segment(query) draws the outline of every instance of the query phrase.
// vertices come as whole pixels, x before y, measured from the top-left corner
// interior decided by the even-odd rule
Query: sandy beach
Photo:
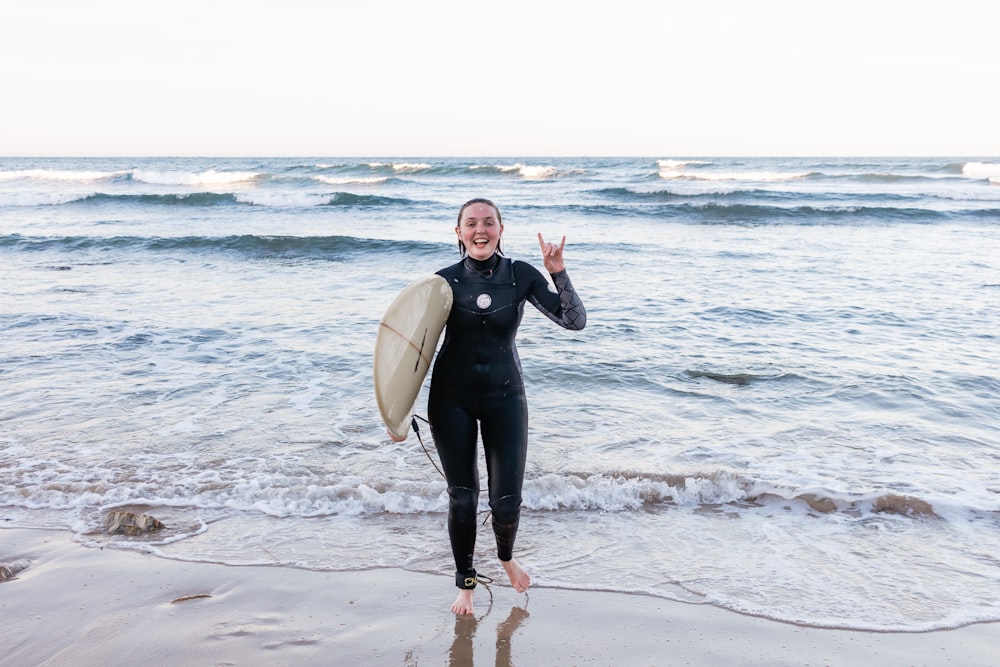
[[[11,667],[34,665],[331,665],[729,665],[996,665],[993,649],[1000,644],[1000,623],[981,624],[931,633],[877,633],[809,628],[741,615],[706,605],[683,604],[640,595],[534,588],[527,597],[498,582],[478,594],[476,618],[457,618],[447,609],[454,595],[447,577],[396,570],[373,570],[341,573],[172,561],[141,553],[89,548],[74,543],[68,533],[26,529],[0,529],[0,562],[30,561],[30,566],[0,585],[0,664]]]

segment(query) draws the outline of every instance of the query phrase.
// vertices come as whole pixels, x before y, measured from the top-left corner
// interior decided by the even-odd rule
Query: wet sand
[[[455,593],[449,577],[391,569],[332,573],[278,567],[238,566],[172,561],[137,552],[87,548],[72,542],[69,533],[23,529],[0,529],[0,563],[29,559],[30,566],[0,586],[0,664],[9,667],[44,665],[401,665],[488,665],[529,667],[544,665],[842,665],[846,666],[939,665],[973,666],[997,664],[994,649],[1000,645],[1000,623],[979,624],[953,630],[924,633],[878,633],[810,628],[745,616],[707,605],[685,604],[641,595],[535,588],[526,596],[499,582],[478,591],[476,618],[457,618],[448,610]]]

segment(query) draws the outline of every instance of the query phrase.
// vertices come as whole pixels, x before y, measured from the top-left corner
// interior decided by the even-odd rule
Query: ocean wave
[[[544,511],[645,511],[670,508],[697,509],[722,506],[750,509],[775,504],[792,504],[809,513],[835,514],[862,519],[886,514],[922,520],[940,520],[946,517],[987,521],[1000,526],[1000,517],[990,508],[951,505],[948,501],[934,501],[929,498],[891,490],[865,493],[833,492],[823,489],[786,487],[761,481],[753,476],[730,471],[698,472],[682,474],[655,474],[622,471],[607,473],[573,473],[549,474],[525,481],[524,504],[525,509]]]
[[[390,197],[371,195],[360,195],[344,192],[331,193],[250,191],[233,195],[235,201],[246,204],[263,207],[292,208],[304,208],[316,206],[373,207],[387,206],[408,206],[414,203],[410,200]]]
[[[725,373],[714,371],[687,370],[685,373],[690,379],[708,379],[719,383],[743,386],[763,382],[793,380],[801,380],[801,376],[790,373],[775,375],[764,375],[744,372],[738,373]],[[766,314],[756,316],[767,318]]]
[[[103,204],[110,202],[128,203],[145,205],[186,206],[210,206],[231,205],[241,203],[233,193],[193,192],[191,193],[165,194],[119,194],[95,193],[67,203],[80,203]]]
[[[40,169],[30,169],[26,170],[16,170],[0,171],[0,182],[19,181],[41,181],[89,183],[103,181],[109,181],[128,178],[132,172],[128,170],[108,171],[86,170],[62,170]]]
[[[747,480],[727,473],[696,474],[690,475],[671,474],[655,475],[627,472],[608,474],[584,473],[549,474],[525,481],[523,493],[525,508],[530,510],[619,511],[647,510],[669,505],[679,505],[693,507],[745,501],[747,494]]]
[[[826,207],[808,206],[783,207],[747,204],[728,204],[711,202],[702,204],[683,203],[678,205],[661,207],[658,213],[671,219],[684,218],[696,223],[757,224],[776,224],[780,223],[823,224],[853,222],[889,221],[927,223],[949,219],[961,214],[925,209],[913,208],[851,206],[830,206]],[[988,212],[972,211],[965,214],[976,216]]]
[[[693,194],[689,195],[668,190],[641,191],[626,187],[615,187],[588,191],[591,194],[608,198],[613,200],[642,202],[640,201],[670,201],[705,196],[701,193]],[[736,192],[734,191],[713,194],[730,194]]]
[[[706,182],[754,182],[775,183],[800,180],[844,180],[867,184],[888,184],[925,181],[938,181],[965,177],[982,178],[1000,175],[1000,164],[971,162],[957,165],[950,169],[912,171],[865,171],[843,170],[850,165],[813,165],[814,169],[789,171],[747,170],[716,171],[700,168],[713,163],[704,162],[664,161],[660,160],[658,178],[666,180]]]
[[[312,237],[237,235],[221,237],[189,236],[179,237],[142,237],[128,236],[106,237],[73,236],[61,237],[26,237],[15,234],[0,236],[0,248],[28,251],[40,251],[55,250],[61,252],[98,250],[127,250],[157,252],[217,252],[240,253],[260,257],[305,257],[333,259],[349,254],[386,251],[403,252],[438,252],[441,245],[434,243],[389,241],[345,236],[330,236]]]
[[[685,192],[669,189],[641,190],[625,187],[607,188],[589,191],[588,194],[604,197],[612,200],[641,203],[708,200],[713,201],[729,199],[741,199],[783,201],[793,198],[801,199],[801,194],[761,189],[743,189],[735,187],[722,186],[705,191],[691,192]],[[871,196],[880,201],[886,201],[886,196]]]
[[[329,196],[325,205],[330,206],[361,206],[365,207],[386,206],[410,206],[417,202],[409,199],[370,195],[359,195],[351,193],[339,192]]]
[[[1000,175],[1000,164],[969,162],[954,164],[936,168],[930,165],[909,166],[900,165],[898,171],[842,171],[835,168],[814,172],[811,177],[835,180],[847,180],[872,184],[891,184],[924,181],[928,182],[961,181],[970,178],[984,178],[990,175]]]
[[[625,188],[609,188],[592,193],[608,198],[612,203],[575,204],[558,207],[574,214],[587,215],[641,216],[708,224],[718,223],[745,224],[825,224],[853,222],[909,222],[928,223],[946,220],[992,220],[1000,216],[1000,211],[985,200],[987,207],[950,210],[940,210],[905,205],[920,198],[903,195],[850,195],[849,200],[890,203],[899,202],[901,206],[868,206],[858,203],[829,203],[813,205],[780,205],[803,199],[795,193],[744,190],[722,193],[679,194],[668,190],[641,192]],[[207,192],[148,194],[111,194],[102,192],[23,194],[0,193],[0,207],[129,204],[145,206],[180,206],[193,207],[250,206],[271,208],[350,207],[362,208],[407,207],[422,203],[408,198],[346,192],[329,192],[249,190],[240,192]]]
[[[386,178],[393,176],[458,176],[471,174],[482,175],[514,176],[530,180],[537,180],[557,177],[578,175],[586,173],[586,169],[571,167],[559,167],[543,164],[535,165],[518,162],[511,164],[498,164],[494,163],[472,164],[456,162],[444,164],[434,164],[427,162],[372,161],[359,163],[321,164],[314,165],[314,169],[348,175],[342,176],[328,176],[338,185],[340,177],[351,183],[359,179],[362,183],[375,182],[373,177],[354,176],[360,172],[367,174],[384,174]]]
[[[351,185],[355,184],[362,185],[369,185],[384,184],[390,180],[388,176],[366,177],[352,177],[348,176],[342,177],[333,177],[321,175],[316,175],[311,177],[314,181],[330,185]]]
[[[159,490],[150,482],[137,489],[115,483],[113,476],[100,480],[51,480],[35,489],[21,486],[0,494],[0,506],[55,510],[116,507],[126,504],[171,507],[188,506],[206,509],[257,512],[274,517],[313,517],[338,515],[423,514],[447,513],[447,492],[444,480],[394,480],[353,477],[303,479],[279,475],[227,481],[223,472],[193,471],[188,478],[175,476]],[[603,473],[570,472],[545,474],[524,480],[522,507],[527,511],[638,512],[726,507],[749,509],[777,504],[797,504],[803,512],[861,518],[887,514],[922,520],[940,520],[944,517],[989,518],[990,509],[950,507],[940,515],[930,499],[889,491],[857,495],[836,494],[824,490],[783,488],[746,475],[728,471],[676,474],[654,474],[624,471]],[[479,510],[490,509],[484,493]]]
[[[359,175],[369,176],[373,174],[406,179],[441,176],[449,176],[460,175],[467,172],[468,167],[462,163],[434,164],[426,162],[380,162],[376,161],[332,166],[326,171],[332,171],[338,174]]]
[[[558,171],[554,166],[534,165],[524,165],[519,164],[508,167],[500,167],[501,173],[511,173],[515,172],[520,176],[529,180],[537,180],[550,178],[558,175]]]
[[[97,193],[89,192],[84,193],[70,192],[18,192],[12,193],[0,192],[0,208],[38,207],[43,206],[57,206],[87,199],[93,196]]]
[[[148,206],[179,206],[206,207],[234,205],[287,208],[300,208],[320,206],[374,207],[383,206],[408,206],[416,203],[409,199],[370,195],[362,195],[346,192],[321,193],[317,192],[252,190],[233,192],[204,192],[149,194],[116,194],[95,192],[0,193],[0,207],[56,206],[69,204],[82,205],[105,205],[109,203],[134,204]]]
[[[1000,164],[996,163],[972,162],[966,162],[962,168],[962,175],[975,178],[989,178],[992,183],[994,178],[1000,177]]]
[[[0,193],[0,208],[76,205],[104,205],[108,203],[118,203],[148,205],[212,206],[229,205],[241,203],[234,194],[228,193],[200,192],[173,194],[112,194],[100,192],[56,192],[39,193]]]
[[[134,181],[157,185],[180,185],[184,186],[227,185],[252,181],[261,177],[262,173],[254,171],[218,171],[211,169],[199,172],[147,170],[131,170],[130,178]]]
[[[925,224],[948,221],[990,222],[1000,220],[1000,208],[972,208],[953,210],[942,210],[914,207],[887,207],[856,205],[810,206],[779,207],[744,204],[685,204],[661,207],[660,214],[671,219],[687,219],[694,223],[713,224],[859,224],[902,223]]]
[[[633,472],[591,474],[587,473],[570,473],[544,476],[525,482],[524,507],[537,510],[578,510],[621,511],[649,510],[662,506],[679,506],[692,508],[721,505],[744,506],[749,507],[778,502],[801,503],[802,507],[821,514],[842,513],[851,515],[892,514],[914,518],[940,518],[929,500],[905,494],[889,492],[851,496],[834,494],[810,489],[781,488],[744,475],[727,471],[707,473],[655,475]],[[972,508],[964,508],[969,515],[979,516],[983,511]]]
[[[835,202],[847,200],[865,202],[894,203],[913,202],[925,199],[945,199],[949,201],[956,201],[956,197],[940,197],[933,194],[921,193],[917,194],[872,192],[854,192],[847,194],[833,193],[817,195],[812,193],[804,194],[799,192],[756,188],[742,188],[735,186],[719,186],[688,193],[679,188],[671,189],[638,190],[633,188],[619,187],[590,190],[588,194],[624,202],[646,203],[651,202],[695,202],[701,200],[722,204],[730,200],[737,202],[756,201],[781,202],[800,201],[807,199]]]
[[[743,201],[719,201],[720,196],[702,195],[678,195],[665,191],[646,195],[630,194],[619,202],[576,204],[564,204],[554,208],[573,215],[623,218],[632,217],[692,224],[771,225],[857,225],[899,223],[928,224],[949,221],[991,222],[1000,219],[1000,208],[976,208],[941,210],[911,206],[867,206],[863,204],[834,203],[827,205],[776,205],[788,199],[801,200],[795,193],[776,193],[773,197],[761,196],[762,200],[772,200],[772,204],[759,204]],[[859,200],[886,201],[892,198],[860,196]],[[912,202],[914,198],[900,198],[901,203]],[[627,201],[627,197],[635,197],[636,201]]]
[[[295,163],[280,166],[276,169],[264,174],[272,178],[279,178],[290,174],[299,177],[312,178],[319,174],[370,174],[374,171],[388,176],[400,174],[424,172],[442,168],[423,162],[394,162],[372,161],[340,161],[338,162]]]
[[[566,176],[580,175],[586,172],[582,169],[563,169],[550,165],[530,165],[519,163],[509,165],[496,164],[490,165],[474,165],[467,168],[472,172],[508,176],[517,176],[526,180],[542,180]]]
[[[844,180],[856,182],[863,184],[890,184],[927,181],[940,181],[946,179],[956,179],[955,174],[931,174],[927,173],[919,174],[894,173],[886,172],[854,173],[826,173],[818,172],[814,176],[834,180]]]
[[[332,196],[328,194],[296,191],[249,191],[232,195],[235,202],[252,206],[270,208],[304,208],[327,205],[331,202]]]
[[[665,168],[661,166],[658,174],[661,179],[670,180],[695,181],[724,181],[775,182],[787,181],[804,179],[814,175],[817,172],[807,171],[764,171],[760,170],[732,171],[687,170],[683,168],[689,164],[707,164],[705,163],[686,163]]]
[[[429,171],[433,169],[432,165],[428,163],[418,162],[370,162],[365,165],[374,170],[388,169],[395,173],[404,173],[411,174]]]
[[[128,180],[157,185],[179,185],[188,186],[211,185],[226,185],[256,180],[266,174],[254,171],[219,171],[212,169],[201,171],[171,171],[159,170],[127,169],[108,171],[88,170],[28,169],[0,171],[0,182],[21,180],[34,181],[92,183],[91,182]]]
[[[666,170],[675,170],[683,168],[690,165],[704,165],[711,164],[711,162],[692,160],[661,159],[656,162],[661,171]]]

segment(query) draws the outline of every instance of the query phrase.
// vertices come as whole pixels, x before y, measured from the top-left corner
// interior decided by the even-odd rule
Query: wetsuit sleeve
[[[537,276],[527,297],[534,306],[554,322],[569,330],[582,330],[586,324],[586,312],[581,299],[575,290],[565,270],[551,275],[556,289],[555,295],[550,291],[547,282],[537,270],[532,270]]]
[[[556,286],[562,308],[561,322],[567,328],[573,330],[582,330],[586,324],[586,311],[583,304],[570,279],[567,272],[564,270],[556,274],[551,275]]]

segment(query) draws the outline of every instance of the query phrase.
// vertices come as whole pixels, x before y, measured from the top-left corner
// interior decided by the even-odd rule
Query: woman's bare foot
[[[527,572],[524,570],[516,560],[512,558],[510,561],[500,561],[507,574],[513,588],[519,592],[523,592],[527,590],[531,583],[531,579]]]
[[[466,614],[470,615],[474,613],[473,601],[474,589],[464,589],[459,591],[457,598],[451,607],[452,611],[457,614]]]

